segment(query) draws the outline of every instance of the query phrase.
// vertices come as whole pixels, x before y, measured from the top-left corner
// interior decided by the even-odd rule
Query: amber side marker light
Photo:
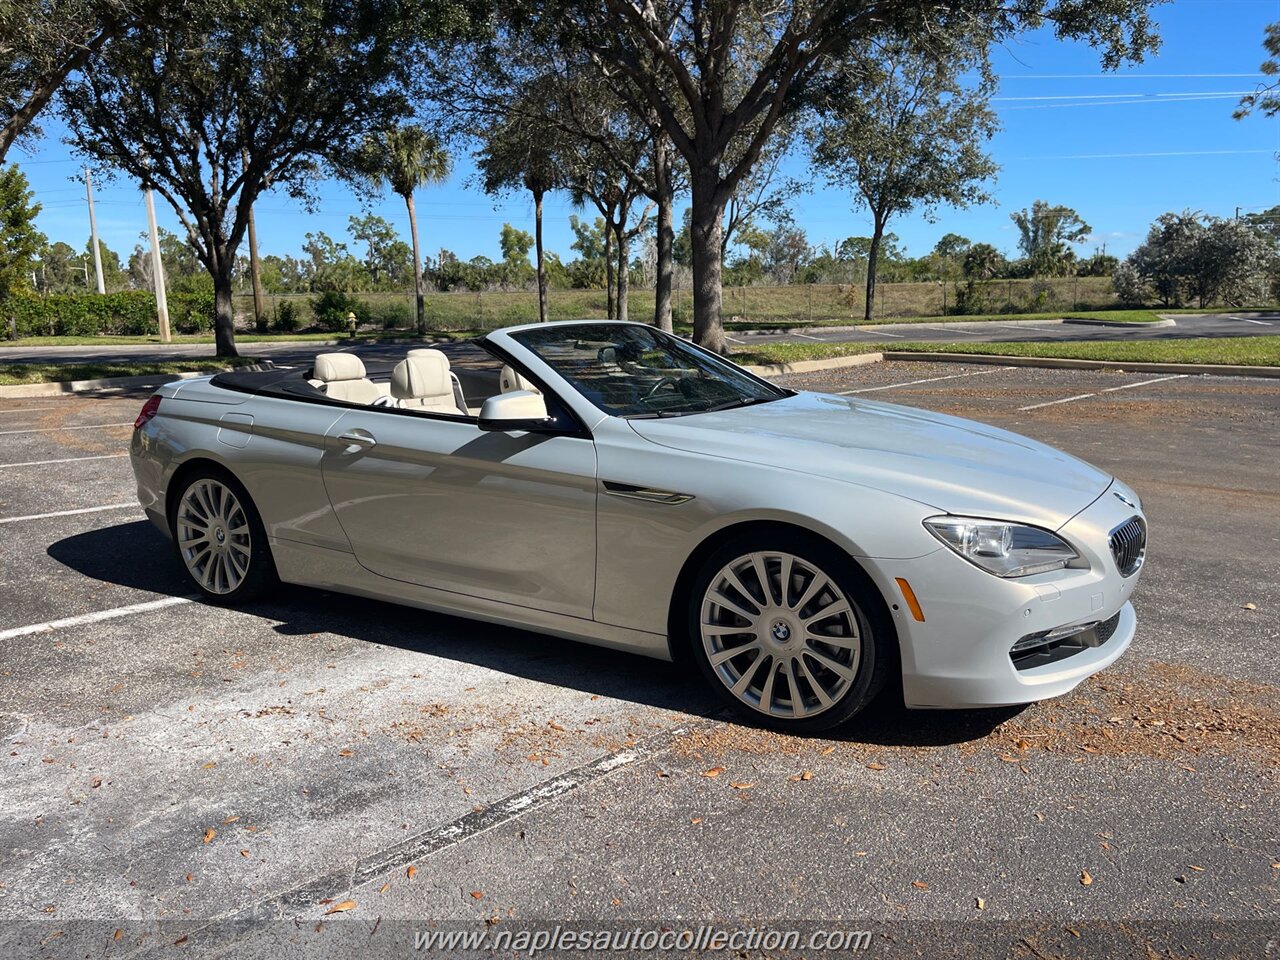
[[[896,582],[914,619],[919,622],[925,622],[925,618],[920,605],[908,581],[902,578],[896,578]]]

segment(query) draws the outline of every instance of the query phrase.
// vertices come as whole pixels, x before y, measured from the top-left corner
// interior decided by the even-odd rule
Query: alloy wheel
[[[858,672],[862,642],[857,609],[834,579],[809,560],[786,552],[752,552],[728,562],[712,579],[703,597],[700,614],[700,633],[704,651],[715,675],[739,701],[755,710],[775,717],[804,718],[819,714],[838,704],[851,688]]]
[[[181,499],[176,516],[176,534],[180,551],[189,572],[204,589],[212,593],[225,595],[234,591],[243,583],[248,571],[252,553],[252,544],[248,517],[234,492],[219,480],[204,478],[189,486]]]

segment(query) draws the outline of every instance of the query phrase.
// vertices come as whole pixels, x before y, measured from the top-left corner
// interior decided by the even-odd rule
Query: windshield
[[[757,378],[709,352],[654,329],[637,325],[588,324],[555,326],[512,333],[512,337],[531,350],[602,411],[619,417],[676,416],[765,402],[791,396],[790,392]]]

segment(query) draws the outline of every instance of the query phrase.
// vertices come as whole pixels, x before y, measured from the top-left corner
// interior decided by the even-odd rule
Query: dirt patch
[[[1192,767],[1197,757],[1207,755],[1240,757],[1273,770],[1280,769],[1280,687],[1208,674],[1180,665],[1157,662],[1150,664],[1141,676],[1101,674],[1089,679],[1078,692],[1025,713],[998,726],[986,741],[972,746],[989,746],[1011,757],[1030,757],[1039,753],[1150,757]]]
[[[1092,756],[1153,758],[1193,770],[1199,756],[1230,756],[1280,771],[1280,687],[1203,673],[1184,666],[1160,662],[1147,665],[1141,675],[1106,673],[1095,676],[1067,697],[1033,705],[1011,717],[996,711],[894,711],[876,707],[836,739],[805,738],[729,722],[693,730],[673,742],[672,753],[712,764],[735,756],[778,756],[802,759],[826,756],[869,764],[915,758],[936,761],[940,750],[953,750],[965,758],[993,753],[1004,762],[1020,765],[1048,754],[1084,763]]]

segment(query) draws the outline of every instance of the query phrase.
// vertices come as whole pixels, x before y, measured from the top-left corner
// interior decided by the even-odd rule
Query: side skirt
[[[270,543],[279,578],[284,582],[349,594],[541,633],[665,660],[671,660],[667,636],[450,592],[382,577],[372,573],[357,563],[353,554],[298,542],[271,538]]]

